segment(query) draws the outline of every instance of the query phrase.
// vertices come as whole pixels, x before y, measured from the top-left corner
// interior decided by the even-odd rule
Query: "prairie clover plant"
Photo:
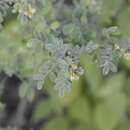
[[[2,23],[7,11],[12,9],[12,13],[18,14],[18,18],[20,21],[23,31],[21,36],[26,44],[23,51],[20,46],[18,48],[19,52],[14,52],[19,54],[14,57],[18,60],[22,59],[24,62],[28,62],[28,57],[33,56],[33,61],[31,61],[32,64],[24,70],[20,69],[19,65],[16,61],[15,64],[17,70],[12,72],[13,74],[18,73],[21,77],[25,77],[33,81],[31,82],[37,81],[37,89],[42,89],[45,81],[49,78],[54,83],[54,88],[58,90],[60,95],[63,96],[66,91],[70,91],[72,82],[74,80],[78,80],[84,71],[80,63],[80,58],[82,54],[89,55],[93,58],[93,62],[97,64],[97,66],[101,68],[103,75],[106,75],[111,72],[117,72],[118,68],[118,64],[121,57],[126,57],[124,58],[130,59],[130,55],[129,51],[130,47],[130,43],[129,39],[123,37],[120,32],[117,26],[103,27],[100,22],[100,8],[101,2],[94,0],[73,0],[72,4],[68,5],[64,4],[64,0],[4,0],[0,0],[0,22]],[[22,75],[25,70],[27,73]],[[4,71],[4,68],[0,69]]]

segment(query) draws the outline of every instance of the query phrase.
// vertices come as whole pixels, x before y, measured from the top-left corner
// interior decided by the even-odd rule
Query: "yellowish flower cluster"
[[[119,45],[115,44],[114,48],[115,46],[115,49],[120,50],[123,54],[123,58],[127,60],[130,60],[130,52],[128,50],[127,52],[122,48],[119,47]]]
[[[69,68],[70,75],[70,79],[71,81],[75,80],[79,80],[79,76],[83,74],[83,70],[80,66],[79,68],[76,64],[71,64]]]
[[[126,60],[130,60],[130,52],[126,52],[126,54],[125,52],[123,56]]]
[[[122,49],[118,46],[120,45],[114,44],[114,48],[118,50]]]
[[[25,10],[21,9],[20,8],[19,13],[23,13],[23,14],[31,19],[34,14],[36,11],[36,9],[34,8],[29,4]]]

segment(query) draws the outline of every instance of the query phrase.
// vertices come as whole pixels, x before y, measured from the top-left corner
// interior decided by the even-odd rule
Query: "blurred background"
[[[49,80],[44,84],[46,84],[43,90],[37,91],[33,100],[34,92],[30,89],[28,90],[29,94],[27,95],[28,101],[25,97],[28,85],[28,81],[21,84],[20,76],[14,75],[8,76],[2,71],[0,74],[0,97],[1,101],[0,108],[0,130],[15,130],[19,129],[26,130],[86,130],[130,130],[130,60],[122,59],[119,64],[119,68],[118,72],[106,76],[102,76],[100,69],[95,66],[92,62],[91,58],[83,55],[81,58],[81,64],[85,70],[84,75],[80,77],[80,80],[74,81],[72,85],[72,89],[70,93],[66,93],[64,97],[59,97],[56,91],[48,86],[50,86]],[[100,19],[102,24],[106,26],[111,25],[117,25],[124,36],[130,38],[130,0],[101,0],[101,15]],[[4,28],[2,32],[0,32],[0,62],[3,61],[5,62],[0,63],[0,67],[5,69],[8,74],[10,75],[14,70],[17,71],[16,66],[11,63],[15,63],[14,58],[16,55],[13,50],[2,50],[8,41],[14,45],[14,50],[17,49],[18,44],[22,42],[19,34],[15,33],[17,30],[21,30],[21,26],[17,20],[9,20],[16,16],[7,16]],[[24,52],[24,59],[28,58],[24,66],[20,66],[21,72],[23,76],[27,74],[28,66],[32,64],[30,59],[34,57],[31,55],[27,55]],[[71,0],[66,0],[65,3],[67,4],[71,4]],[[23,52],[25,51],[19,47],[20,51]],[[4,51],[7,53],[5,55]]]

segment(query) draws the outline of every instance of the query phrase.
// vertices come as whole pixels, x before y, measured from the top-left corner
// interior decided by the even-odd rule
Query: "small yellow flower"
[[[79,76],[77,72],[78,68],[79,67],[75,64],[71,64],[69,69],[70,75],[70,79],[71,81],[75,80],[79,80]]]
[[[79,76],[75,73],[74,72],[70,73],[70,79],[71,81],[75,80],[79,80]]]
[[[29,4],[26,10],[22,9],[19,10],[19,13],[22,13],[26,16],[30,18],[32,18],[32,17],[36,11],[36,9],[34,8]]]
[[[32,18],[33,15],[36,11],[37,10],[30,5],[28,5],[28,7],[27,12],[26,10],[24,14],[30,18]]]
[[[125,52],[123,56],[126,60],[130,60],[130,52],[126,52],[126,54]]]
[[[78,66],[75,64],[71,64],[70,67],[70,69],[74,70],[78,69]]]
[[[126,51],[117,44],[114,44],[114,48],[117,50],[119,50],[123,53]]]
[[[118,50],[120,49],[120,46],[118,44],[114,44],[114,48]]]

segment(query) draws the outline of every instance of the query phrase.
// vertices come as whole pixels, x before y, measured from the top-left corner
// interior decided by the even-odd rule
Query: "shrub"
[[[1,25],[0,40],[0,49],[1,47],[0,56],[1,86],[1,100],[3,103],[2,108],[4,112],[1,116],[2,121],[0,123],[2,127],[11,126],[16,127],[16,129],[39,129],[42,123],[44,123],[51,118],[58,116],[46,129],[53,129],[53,126],[59,122],[63,123],[64,128],[70,129],[65,119],[59,119],[61,115],[64,116],[64,109],[68,106],[67,114],[70,120],[76,120],[81,123],[85,129],[114,130],[119,129],[115,127],[119,125],[120,121],[123,125],[125,116],[124,114],[129,103],[125,100],[127,95],[123,90],[126,79],[127,72],[123,73],[121,59],[129,59],[130,55],[129,51],[130,47],[130,40],[121,33],[116,22],[119,10],[117,9],[112,18],[109,18],[109,23],[102,19],[102,7],[101,5],[102,1],[90,0],[72,0],[74,1],[63,0],[0,0],[0,21]],[[87,83],[83,84],[88,87],[84,89],[86,93],[82,94],[87,98],[78,95],[80,90],[76,90],[76,96],[72,95],[69,100],[73,100],[77,99],[77,103],[73,103],[76,108],[72,107],[67,98],[61,97],[63,104],[58,102],[60,102],[55,91],[50,87],[53,86],[57,90],[60,96],[64,96],[67,90],[71,94],[71,85],[76,82],[81,87],[80,81],[85,82],[87,78]],[[43,112],[47,118],[34,122],[32,120],[33,111],[37,105],[38,101],[44,98],[50,100],[43,105],[45,110]],[[82,105],[84,113],[80,113],[79,106]],[[74,126],[80,129],[80,123]],[[54,96],[55,99],[50,99],[50,96]],[[88,117],[85,118],[84,112]],[[50,107],[45,108],[48,104]],[[118,66],[121,66],[119,71]],[[84,79],[79,80],[80,77]],[[124,5],[124,3],[119,2]]]

